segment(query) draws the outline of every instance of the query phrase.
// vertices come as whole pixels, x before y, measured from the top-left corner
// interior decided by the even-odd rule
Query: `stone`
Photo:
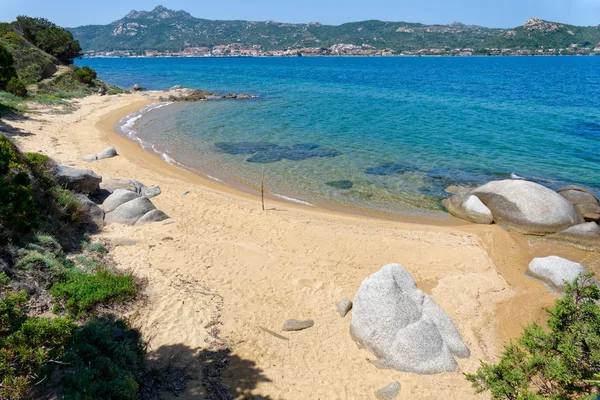
[[[58,166],[55,170],[55,175],[58,183],[62,186],[73,191],[87,194],[92,193],[98,190],[102,177],[90,170],[73,168],[65,166]]]
[[[490,210],[494,218],[495,223],[516,231],[527,234],[543,235],[555,233],[584,222],[583,218],[571,203],[556,192],[541,185],[533,182],[522,180],[504,180],[490,182],[471,191],[470,194],[477,196]]]
[[[342,299],[337,305],[337,310],[340,315],[342,318],[346,316],[348,312],[352,309],[353,304],[352,303],[349,299]]]
[[[118,189],[123,189],[131,191],[137,193],[141,195],[148,188],[140,182],[134,179],[128,178],[105,178],[100,185],[100,188],[107,191],[111,193]]]
[[[189,194],[191,192],[189,191],[185,191],[180,194],[183,196],[185,196]]]
[[[586,193],[596,198],[595,194],[589,190],[585,188],[579,186],[573,185],[569,185],[564,187],[557,190],[558,194],[567,191],[577,191]]]
[[[586,204],[593,205],[598,205],[599,203],[597,199],[594,195],[587,191],[577,190],[572,189],[568,190],[563,190],[558,193],[563,197],[575,205],[582,205]]]
[[[170,218],[167,214],[160,210],[156,209],[151,211],[150,211],[140,218],[136,223],[136,225],[138,225],[155,222],[160,222],[166,220]]]
[[[96,155],[94,154],[90,155],[89,155],[81,157],[81,160],[89,163],[92,162],[96,161],[98,159]]]
[[[380,400],[395,400],[398,396],[400,392],[401,388],[400,383],[396,381],[391,383],[375,392],[375,397]]]
[[[160,187],[157,186],[149,189],[146,189],[143,193],[144,196],[148,198],[152,198],[157,196],[161,194],[161,190]]]
[[[585,221],[590,222],[600,222],[600,205],[596,204],[577,204],[575,207],[580,213],[583,217]]]
[[[494,222],[494,218],[489,208],[484,205],[478,197],[464,193],[458,193],[448,199],[444,199],[443,203],[449,213],[459,218],[479,224],[490,224]]]
[[[98,91],[98,96],[102,96],[106,95],[107,91],[106,93],[106,88],[103,86],[101,86]]]
[[[354,299],[350,333],[354,340],[379,358],[377,364],[383,367],[422,374],[432,374],[456,370],[457,363],[454,357],[468,357],[470,352],[463,342],[457,329],[447,313],[440,308],[431,297],[418,289],[414,280],[408,271],[398,264],[389,264],[363,281]]]
[[[287,321],[286,321],[282,328],[283,331],[299,331],[304,330],[310,328],[315,325],[313,320],[299,320],[291,319]]]
[[[150,200],[145,197],[139,197],[117,207],[113,212],[106,213],[105,219],[106,223],[117,223],[129,225],[133,225],[141,218],[151,211],[156,209]]]
[[[571,282],[581,274],[587,273],[587,271],[582,265],[557,256],[552,256],[541,258],[534,258],[529,265],[525,275],[541,282],[548,288],[550,292],[556,295],[564,294],[565,282]]]
[[[130,246],[134,245],[138,243],[138,241],[134,239],[124,238],[116,238],[111,240],[111,244],[115,246]]]
[[[136,91],[142,91],[146,89],[144,88],[138,84],[135,84],[131,89],[131,90]]]
[[[98,160],[110,158],[117,156],[117,152],[115,148],[111,147],[110,147],[106,149],[99,153],[98,152],[97,158]]]
[[[574,226],[558,233],[546,237],[546,239],[568,245],[574,246],[585,250],[596,251],[600,251],[600,226],[594,222],[589,222]]]
[[[90,219],[90,223],[97,229],[101,229],[104,225],[104,221],[105,213],[97,204],[92,201],[86,196],[82,194],[76,194],[75,197],[78,201],[85,209]]]
[[[124,189],[117,189],[108,197],[104,201],[102,205],[103,209],[107,213],[114,211],[118,207],[130,201],[140,197],[140,195],[134,192]]]

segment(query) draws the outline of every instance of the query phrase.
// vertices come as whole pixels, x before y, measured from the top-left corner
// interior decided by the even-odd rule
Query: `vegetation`
[[[85,66],[81,68],[74,71],[74,75],[77,80],[81,83],[83,83],[87,85],[89,85],[96,79],[97,75],[96,71],[91,68],[87,66]]]
[[[16,96],[23,97],[27,96],[27,90],[25,86],[18,77],[12,77],[9,81],[6,87],[6,90],[10,93]]]
[[[519,339],[506,346],[497,364],[482,363],[476,374],[467,374],[466,376],[478,393],[490,391],[494,399],[521,400],[552,399],[558,400],[581,399],[597,399],[600,392],[600,307],[597,303],[600,298],[600,290],[590,275],[584,275],[567,286],[565,296],[557,301],[554,307],[547,310],[549,331],[534,323],[527,326]]]
[[[234,43],[247,46],[259,45],[264,50],[279,50],[310,47],[320,48],[339,43],[374,46],[379,49],[391,49],[397,51],[407,51],[434,48],[439,49],[472,48],[479,51],[488,48],[532,49],[547,48],[567,48],[572,44],[591,47],[600,42],[600,30],[596,27],[577,27],[563,24],[560,30],[551,32],[533,31],[520,27],[513,30],[488,28],[457,23],[446,25],[426,25],[417,23],[370,20],[343,24],[338,26],[324,25],[316,23],[302,24],[292,24],[269,21],[261,22],[239,21],[216,21],[194,18],[187,12],[169,10],[163,7],[158,7],[152,11],[133,11],[123,18],[108,25],[84,26],[70,29],[86,51],[105,52],[119,50],[127,50],[138,54],[144,50],[167,51],[178,51],[187,46],[208,46],[225,45]]]
[[[28,41],[40,49],[53,56],[64,63],[72,63],[74,58],[80,58],[82,54],[82,50],[78,41],[74,40],[72,35],[68,30],[59,27],[47,19],[41,18],[34,18],[20,15],[12,25],[15,31],[19,33]]]
[[[11,53],[0,43],[0,90],[5,89],[8,83],[11,79],[16,76],[16,72],[14,68],[14,59]]]

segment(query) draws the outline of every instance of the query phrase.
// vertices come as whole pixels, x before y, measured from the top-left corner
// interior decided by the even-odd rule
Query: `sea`
[[[105,81],[125,88],[138,84],[153,91],[179,85],[225,94],[252,94],[254,99],[170,103],[161,101],[123,119],[115,129],[172,164],[226,184],[250,190],[260,189],[263,174],[267,195],[311,206],[442,218],[442,201],[458,188],[474,187],[495,179],[529,179],[554,189],[574,183],[600,194],[600,57],[296,57],[292,58],[178,58],[82,59],[77,64],[92,66]]]

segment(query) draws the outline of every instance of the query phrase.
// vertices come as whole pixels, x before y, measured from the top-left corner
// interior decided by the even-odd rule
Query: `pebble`
[[[287,321],[286,321],[282,329],[284,331],[299,331],[310,328],[310,327],[314,326],[314,321],[312,320],[299,320],[291,319]]]
[[[401,387],[400,383],[396,381],[378,390],[375,394],[376,398],[380,400],[393,400],[397,398],[400,392]]]
[[[337,305],[337,310],[340,315],[342,318],[346,316],[348,312],[352,309],[353,304],[352,303],[349,299],[342,299]]]

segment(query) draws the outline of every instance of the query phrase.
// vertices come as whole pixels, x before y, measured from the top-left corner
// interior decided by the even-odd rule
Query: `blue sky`
[[[529,18],[533,17],[580,25],[600,25],[600,0],[393,0],[298,0],[294,1],[284,0],[210,0],[107,0],[97,1],[75,0],[0,0],[0,21],[13,20],[16,15],[44,16],[62,26],[72,27],[89,24],[105,24],[121,18],[131,10],[149,10],[160,4],[172,9],[184,9],[196,17],[212,19],[276,20],[283,22],[308,22],[315,21],[332,24],[369,19],[431,23],[449,23],[455,21],[492,27],[512,27],[521,25]]]

